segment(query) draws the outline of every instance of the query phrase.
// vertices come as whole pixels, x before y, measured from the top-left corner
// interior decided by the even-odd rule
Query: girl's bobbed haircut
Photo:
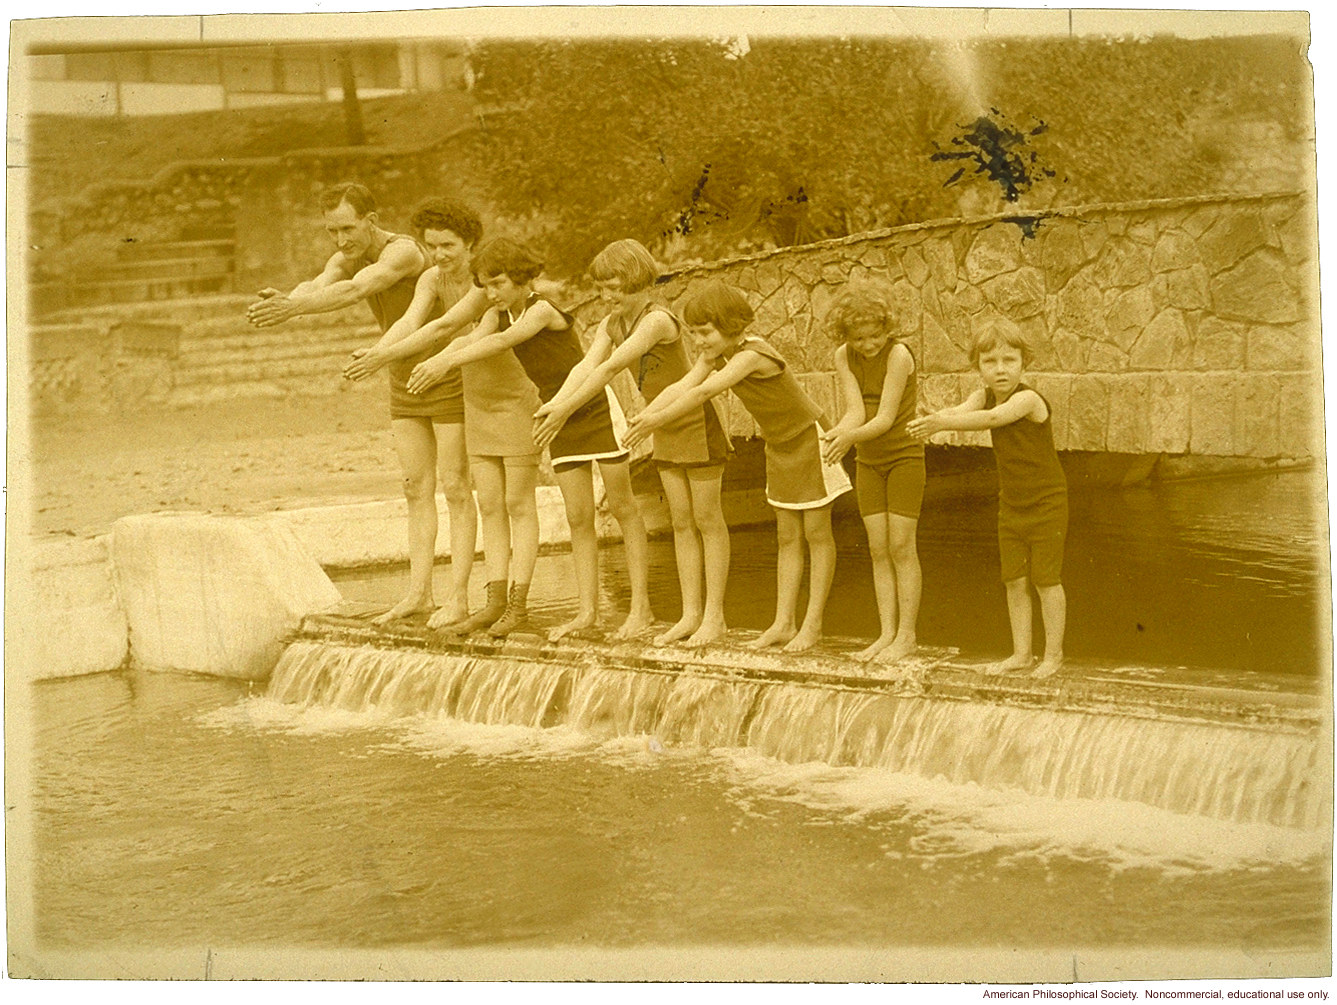
[[[630,293],[639,292],[653,285],[660,275],[659,265],[650,253],[640,242],[633,239],[622,239],[609,244],[594,258],[589,270],[590,277],[597,282],[619,281],[624,292]]]
[[[411,225],[421,237],[426,230],[449,231],[457,235],[469,248],[473,248],[481,238],[483,230],[482,222],[478,214],[471,208],[448,198],[440,197],[426,200],[417,207],[410,220]]]
[[[487,243],[471,258],[470,267],[476,282],[481,283],[488,278],[504,274],[516,285],[532,281],[543,272],[544,262],[529,249],[515,241],[499,237]]]
[[[694,289],[687,297],[683,305],[683,319],[689,325],[711,324],[724,336],[731,339],[740,336],[755,317],[754,311],[740,291],[717,280],[711,280]]]
[[[979,327],[969,353],[969,358],[972,365],[978,367],[980,356],[985,353],[1007,347],[1020,351],[1023,367],[1028,366],[1031,359],[1030,348],[1020,328],[1014,322],[1004,317],[996,316],[987,319]]]
[[[881,331],[893,334],[903,329],[908,306],[897,296],[894,288],[885,281],[862,279],[849,281],[834,299],[825,319],[825,327],[829,336],[835,340],[844,343],[849,339],[852,329],[867,325],[877,325]]]
[[[323,189],[316,198],[321,212],[331,212],[344,203],[348,204],[360,218],[365,217],[378,209],[373,195],[364,185],[354,182],[345,182]]]

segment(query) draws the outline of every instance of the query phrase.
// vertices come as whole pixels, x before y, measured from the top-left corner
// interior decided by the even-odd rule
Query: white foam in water
[[[908,820],[924,831],[914,842],[915,853],[929,859],[1002,852],[1005,860],[1065,858],[1103,861],[1115,868],[1151,867],[1170,872],[1301,865],[1326,860],[1331,844],[1324,832],[1179,814],[1138,803],[1116,800],[1058,799],[921,777],[878,768],[833,767],[824,763],[787,764],[750,751],[729,748],[711,752],[725,765],[726,775],[739,788],[734,800],[746,808],[761,794],[871,825],[891,817],[901,826]]]
[[[205,717],[206,725],[309,733],[373,730],[376,743],[439,757],[596,757],[638,771],[711,750],[728,766],[725,782],[739,788],[734,801],[753,814],[773,799],[796,803],[839,820],[918,827],[911,853],[922,859],[1001,853],[1003,857],[1097,859],[1118,867],[1201,870],[1312,863],[1328,854],[1330,800],[1315,739],[1299,734],[1216,725],[843,692],[820,688],[493,659],[297,643],[284,655],[266,696]]]

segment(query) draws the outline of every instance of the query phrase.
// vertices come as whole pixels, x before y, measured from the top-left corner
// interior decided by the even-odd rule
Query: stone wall
[[[752,330],[776,343],[821,403],[833,407],[832,344],[820,324],[836,292],[852,277],[877,276],[889,280],[912,309],[913,328],[904,336],[920,367],[920,407],[928,411],[958,402],[979,384],[967,356],[975,328],[993,311],[1009,317],[1023,329],[1033,351],[1028,376],[1053,405],[1056,444],[1061,450],[1299,458],[1317,455],[1321,400],[1314,204],[1300,193],[1247,197],[1210,197],[1064,209],[1030,217],[994,217],[920,224],[690,268],[669,276],[663,291],[676,302],[697,279],[719,278],[746,291],[758,315]],[[753,435],[752,421],[734,402],[728,407],[733,435]],[[944,443],[987,445],[987,432],[941,434]],[[592,321],[598,304],[586,303],[580,313]]]

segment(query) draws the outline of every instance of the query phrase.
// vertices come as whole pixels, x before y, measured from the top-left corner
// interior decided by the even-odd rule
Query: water
[[[297,648],[269,693],[239,682],[127,672],[33,685],[37,936],[47,947],[242,945],[412,947],[711,944],[1236,947],[1250,952],[1329,945],[1330,792],[1311,784],[1324,765],[1314,740],[1297,733],[924,701],[580,668],[416,665],[357,656],[337,675]],[[1114,673],[1178,672],[1191,678],[1306,690],[1320,685],[1316,530],[1295,498],[1313,479],[1291,475],[1127,493],[1093,493],[1075,505],[1067,582],[1074,607],[1071,652]],[[922,640],[985,655],[1007,644],[1001,589],[986,566],[992,542],[988,506],[961,504],[927,513],[920,539],[926,579]],[[729,608],[734,625],[760,627],[769,619],[771,579],[763,531],[737,537]],[[842,567],[829,630],[846,635],[872,631],[854,525],[840,527]],[[393,575],[340,584],[346,595],[391,598]],[[655,569],[660,617],[673,614],[662,561]],[[541,581],[561,584],[566,557],[543,559]],[[570,603],[553,588],[539,616],[557,618]]]

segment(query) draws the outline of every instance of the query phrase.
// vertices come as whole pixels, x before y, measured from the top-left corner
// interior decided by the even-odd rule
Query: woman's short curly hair
[[[883,331],[893,335],[905,328],[907,306],[889,283],[881,280],[850,280],[833,301],[825,318],[825,327],[829,335],[838,342],[846,342],[854,328],[874,324]]]
[[[482,235],[483,227],[480,217],[473,209],[449,198],[439,197],[426,200],[417,207],[409,222],[420,236],[427,230],[449,231],[459,236],[469,248],[475,247]]]

